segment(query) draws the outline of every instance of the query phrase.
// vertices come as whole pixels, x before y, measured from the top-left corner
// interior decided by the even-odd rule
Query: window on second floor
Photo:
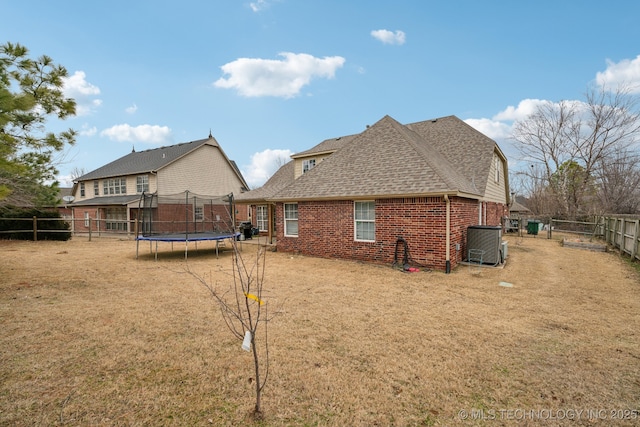
[[[113,179],[105,179],[103,182],[103,191],[104,195],[115,195],[126,194],[127,190],[126,189],[126,178],[115,178]]]
[[[80,184],[80,195],[81,197],[85,197],[85,184],[86,183],[82,182]]]
[[[99,184],[97,180],[93,182],[94,194],[94,196],[99,196]]]
[[[149,186],[148,175],[141,175],[136,177],[136,192],[139,193],[148,192],[149,190]]]
[[[308,160],[303,160],[302,172],[303,174],[307,172],[313,168],[316,164],[316,160],[314,159],[306,159]]]

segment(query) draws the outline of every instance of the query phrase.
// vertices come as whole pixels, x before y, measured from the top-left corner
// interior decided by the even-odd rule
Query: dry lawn
[[[271,307],[282,306],[282,313],[269,324],[271,371],[263,398],[264,419],[256,424],[265,426],[550,425],[639,425],[640,409],[640,280],[637,271],[618,255],[563,248],[557,240],[509,237],[509,260],[504,269],[458,268],[448,275],[438,272],[404,273],[386,266],[305,257],[282,253],[266,253],[266,287]],[[141,259],[135,260],[135,241],[75,238],[68,242],[0,242],[0,425],[248,425],[253,404],[252,359],[224,326],[219,310],[203,285],[186,273],[183,246],[161,243],[158,263],[148,254],[148,245],[141,244]],[[227,250],[217,259],[211,245],[200,244],[197,252],[191,246],[188,263],[190,269],[223,286],[231,282],[231,253]],[[242,252],[250,259],[257,246],[245,243]],[[499,286],[500,282],[512,283],[513,288]]]

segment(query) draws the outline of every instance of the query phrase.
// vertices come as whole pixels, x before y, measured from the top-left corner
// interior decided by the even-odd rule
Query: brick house
[[[359,134],[326,140],[309,150],[293,155],[292,161],[285,165],[263,187],[238,196],[236,202],[250,204],[262,232],[277,242],[277,251],[295,252],[307,255],[391,264],[396,259],[398,243],[405,242],[412,260],[418,264],[439,270],[449,271],[465,259],[467,227],[475,225],[501,226],[508,213],[509,193],[507,159],[494,141],[454,116],[402,125],[388,115]]]
[[[248,186],[236,164],[228,158],[212,134],[206,139],[141,151],[135,151],[84,175],[75,180],[72,191],[74,201],[67,205],[72,211],[74,232],[87,232],[90,225],[93,231],[129,233],[134,231],[133,227],[137,214],[142,193],[154,193],[160,196],[178,194],[186,191],[202,195],[223,195],[231,193],[235,195],[248,190]],[[248,215],[246,210],[237,212],[237,220],[246,220]]]

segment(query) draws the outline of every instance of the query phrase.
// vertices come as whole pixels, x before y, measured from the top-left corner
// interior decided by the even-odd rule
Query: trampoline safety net
[[[232,193],[220,196],[207,196],[186,191],[178,194],[159,196],[155,193],[147,194],[143,193],[140,200],[138,216],[139,222],[138,235],[147,238],[156,238],[171,237],[183,240],[191,240],[201,235],[205,239],[209,236],[229,235],[234,233],[234,214],[235,210]]]

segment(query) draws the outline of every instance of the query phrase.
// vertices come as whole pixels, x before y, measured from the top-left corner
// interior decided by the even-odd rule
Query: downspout
[[[451,245],[450,238],[450,200],[447,194],[445,194],[444,199],[446,203],[446,235],[445,264],[446,262],[445,270],[446,274],[449,274],[451,270],[450,251],[450,243]]]
[[[267,202],[268,216],[268,231],[267,240],[268,244],[273,244],[273,240],[274,236],[273,233],[274,229],[273,225],[275,221],[274,216],[275,208],[275,204]]]

